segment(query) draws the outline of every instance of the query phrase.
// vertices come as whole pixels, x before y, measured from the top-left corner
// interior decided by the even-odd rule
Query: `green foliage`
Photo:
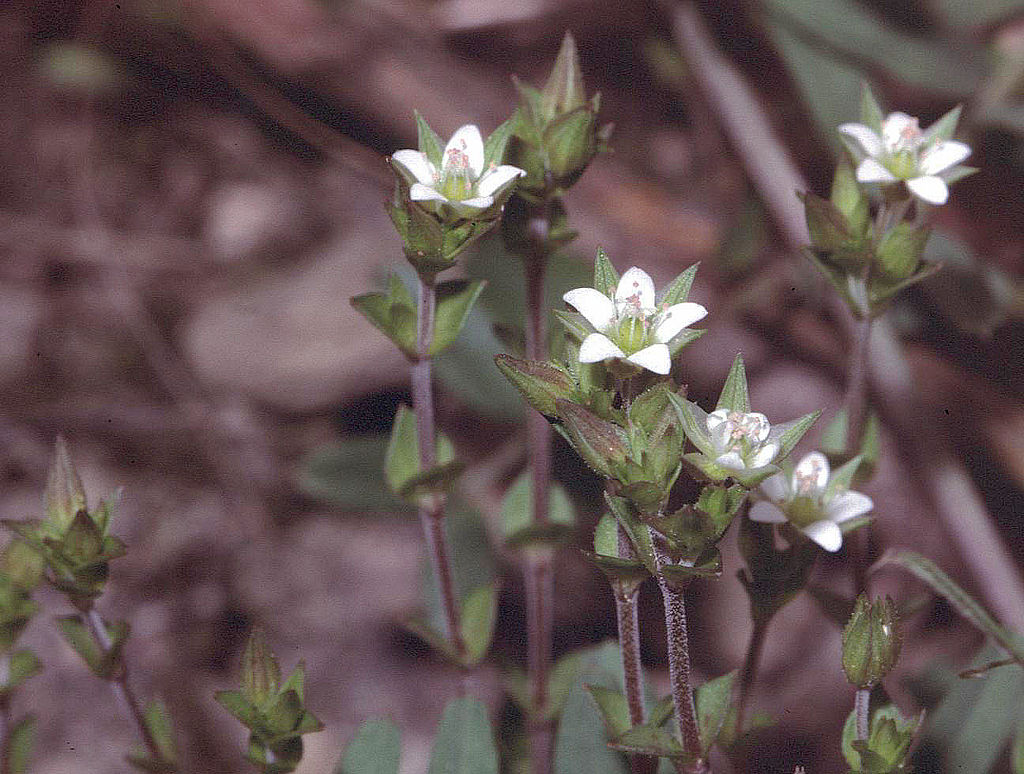
[[[99,641],[81,615],[62,616],[55,620],[65,639],[98,677],[107,680],[113,679],[124,670],[123,651],[131,629],[126,622],[119,621],[104,625],[110,644],[109,648]]]
[[[446,707],[436,736],[427,774],[498,774],[498,757],[486,708],[479,700],[467,697],[452,700]]]
[[[613,298],[617,288],[620,278],[619,274],[605,252],[603,248],[599,247],[597,251],[594,266],[593,287],[603,294]]]
[[[498,605],[498,588],[494,584],[482,586],[470,593],[463,602],[461,613],[461,634],[466,647],[465,663],[471,667],[483,659],[489,648],[493,637]]]
[[[533,491],[530,471],[524,471],[507,490],[502,505],[502,522],[506,544],[510,547],[552,547],[570,539],[575,531],[575,512],[571,500],[563,487],[555,482],[549,489],[547,524],[538,524],[533,519]]]
[[[541,413],[552,417],[557,415],[556,401],[560,399],[568,399],[576,393],[576,386],[571,377],[562,369],[549,363],[522,360],[499,353],[494,359],[498,369],[532,407]]]
[[[750,412],[750,404],[744,362],[741,354],[737,354],[728,374],[715,409],[724,409],[746,413]]]
[[[214,698],[250,731],[247,759],[258,769],[266,774],[283,774],[294,770],[302,758],[302,735],[323,730],[323,724],[304,707],[304,667],[301,662],[293,673],[282,683],[279,663],[270,651],[260,630],[255,630],[250,636],[242,658],[240,691],[218,691]]]
[[[888,597],[871,601],[862,593],[858,597],[852,613],[843,631],[842,642],[842,666],[849,682],[859,688],[868,688],[880,682],[891,670],[898,659],[902,645],[899,619],[894,602]]]
[[[402,404],[396,414],[385,459],[385,474],[392,492],[411,504],[428,507],[434,498],[446,491],[454,482],[463,466],[454,459],[454,449],[449,440],[442,434],[438,433],[435,445],[436,465],[425,471],[421,466],[415,414],[409,406]]]
[[[443,167],[443,155],[445,144],[437,134],[429,125],[425,119],[418,111],[414,111],[415,120],[417,125],[418,145],[419,150],[438,168]]]
[[[159,701],[153,701],[146,708],[143,719],[157,747],[157,756],[151,756],[141,749],[129,755],[128,760],[135,769],[154,774],[171,774],[177,770],[177,752],[171,718],[165,705]]]
[[[903,718],[894,705],[887,705],[876,709],[871,718],[868,740],[856,740],[856,712],[850,712],[843,729],[842,746],[843,755],[853,771],[868,774],[895,774],[912,771],[906,760],[910,747],[923,719],[923,715],[909,719]]]
[[[706,758],[710,750],[717,740],[729,716],[732,704],[733,688],[737,674],[736,670],[707,681],[699,687],[695,693],[695,701],[702,748],[702,757]]]
[[[417,310],[415,301],[397,273],[390,274],[387,293],[370,293],[353,297],[350,301],[353,307],[358,311],[372,324],[386,335],[408,357],[413,358],[417,357]]]
[[[342,508],[357,511],[395,512],[407,510],[409,506],[400,500],[391,492],[384,475],[384,462],[389,439],[380,435],[348,438],[320,448],[307,457],[301,465],[300,486],[304,492]]]
[[[6,763],[10,774],[28,774],[35,738],[36,720],[31,716],[25,716],[16,722],[10,730],[6,746]]]
[[[387,718],[378,718],[365,721],[360,727],[356,735],[347,745],[334,774],[398,774],[400,761],[400,733],[393,721]]]
[[[886,279],[894,281],[902,281],[912,276],[919,267],[931,229],[927,227],[919,228],[902,221],[889,229],[882,237],[876,250],[877,267]]]
[[[435,318],[434,336],[429,348],[429,354],[433,356],[445,350],[453,344],[465,326],[472,309],[484,287],[483,281],[471,281],[457,280],[439,284],[436,290],[437,294]]]

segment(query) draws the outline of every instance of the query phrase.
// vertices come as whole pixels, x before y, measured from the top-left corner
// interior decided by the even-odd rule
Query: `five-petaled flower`
[[[790,476],[780,473],[772,476],[760,484],[760,493],[765,499],[753,503],[749,513],[751,520],[768,523],[790,523],[827,551],[837,552],[842,544],[842,532],[840,524],[868,513],[873,507],[873,501],[867,496],[830,482],[831,472],[827,459],[820,452],[812,452],[801,459]]]
[[[766,416],[757,412],[747,413],[725,409],[720,409],[708,414],[706,422],[709,438],[716,455],[713,462],[728,471],[740,471],[765,467],[772,463],[781,450],[780,438],[783,428],[772,428]]]
[[[952,170],[970,155],[972,149],[964,143],[934,136],[928,131],[922,131],[917,119],[901,112],[890,113],[882,122],[880,134],[864,124],[848,123],[839,126],[838,130],[851,140],[846,144],[857,159],[856,177],[859,182],[889,184],[903,181],[912,194],[931,204],[942,205],[948,200],[947,180]]]
[[[668,374],[671,368],[671,356],[668,343],[685,328],[705,317],[708,311],[701,305],[690,302],[677,303],[660,309],[656,304],[654,284],[650,276],[639,267],[632,267],[622,275],[612,299],[592,287],[578,288],[564,293],[563,300],[576,309],[596,330],[581,342],[578,359],[583,363],[593,363],[611,359],[622,359],[658,374]]]
[[[457,130],[446,145],[440,170],[423,152],[407,149],[397,151],[391,157],[391,165],[409,184],[409,199],[438,215],[451,215],[458,219],[470,219],[478,217],[502,202],[518,178],[527,174],[523,170],[511,165],[492,165],[486,170],[484,144],[479,130],[475,125],[467,124]]]

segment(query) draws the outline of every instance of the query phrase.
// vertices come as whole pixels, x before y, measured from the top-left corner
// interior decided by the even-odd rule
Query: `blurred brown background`
[[[363,717],[389,712],[403,729],[403,772],[423,772],[440,709],[455,692],[454,675],[395,622],[421,605],[419,526],[379,494],[380,439],[405,391],[406,363],[347,303],[350,296],[377,288],[402,254],[382,205],[390,187],[384,155],[415,144],[414,107],[444,136],[468,121],[491,131],[515,106],[510,73],[536,84],[544,78],[566,28],[577,36],[588,89],[603,92],[602,116],[615,123],[614,154],[598,158],[566,201],[579,236],[556,272],[554,292],[579,282],[599,244],[621,269],[639,263],[661,283],[695,261],[704,262],[691,297],[711,309],[706,334],[683,356],[692,397],[711,400],[737,351],[745,353],[755,406],[776,421],[824,408],[809,447],[842,400],[847,324],[810,266],[794,255],[792,172],[826,192],[836,147],[830,125],[855,118],[859,78],[871,77],[884,104],[933,119],[961,100],[979,174],[957,185],[951,203],[939,211],[933,249],[953,267],[899,302],[882,333],[876,397],[884,411],[883,468],[868,490],[876,503],[873,549],[902,545],[932,556],[1012,624],[1024,621],[1018,568],[1024,553],[1024,377],[1021,315],[1024,31],[1019,8],[1009,2],[728,2],[689,6],[651,2],[444,0],[182,0],[8,0],[0,10],[0,511],[9,519],[37,515],[54,435],[66,434],[92,500],[125,487],[115,531],[130,545],[98,607],[133,624],[129,661],[140,694],[165,696],[176,722],[187,772],[242,772],[243,731],[212,701],[212,690],[231,686],[247,629],[261,623],[286,668],[307,659],[309,705],[328,725],[308,738],[303,772],[327,772]],[[490,322],[515,314],[519,267],[493,240],[465,268],[494,282],[464,343],[440,367],[440,423],[472,463],[459,496],[494,536],[501,492],[522,464],[516,400],[492,369]],[[851,697],[838,664],[838,632],[805,594],[774,622],[755,704],[780,720],[752,755],[748,771],[839,771],[838,737]],[[47,665],[17,699],[41,718],[35,772],[120,772],[131,735],[104,686],[88,674],[48,621],[65,610],[56,594],[43,592],[44,611],[25,636]],[[695,587],[691,608],[696,667],[703,678],[738,666],[749,627],[731,536],[723,581]],[[981,638],[944,605],[923,596],[890,690],[906,712],[918,707],[908,682],[935,660],[961,669]],[[614,635],[611,598],[599,574],[570,546],[559,555],[556,642],[560,653]],[[494,565],[506,579],[495,660],[472,678],[500,725],[516,719],[503,702],[497,663],[523,660],[521,587],[509,557],[494,546]],[[581,547],[599,513],[589,475],[560,447],[558,476],[580,497]],[[645,659],[655,682],[667,683],[658,594],[644,590]],[[744,136],[745,114],[733,77],[755,92],[774,134]],[[850,580],[840,558],[822,559],[815,583],[845,593]],[[758,178],[757,166],[781,148],[796,164]],[[692,39],[702,31],[725,58],[694,54]],[[934,771],[953,770],[937,751],[924,761]],[[907,579],[889,575],[884,582],[907,597]]]

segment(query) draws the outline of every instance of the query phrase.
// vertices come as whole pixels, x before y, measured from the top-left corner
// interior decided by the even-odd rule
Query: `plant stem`
[[[651,535],[658,567],[658,581],[664,601],[671,691],[676,718],[684,749],[694,762],[679,770],[691,774],[710,774],[710,768],[702,758],[702,748],[691,682],[691,671],[685,605],[685,598],[683,589],[667,580],[660,569],[671,561],[659,543],[660,539],[652,529]]]
[[[430,347],[433,340],[434,315],[436,300],[436,293],[433,277],[419,276],[419,286],[417,322],[417,347],[418,357],[411,368],[411,384],[421,470],[425,471],[434,467],[436,462],[436,437],[432,383]],[[443,497],[435,494],[429,504],[418,509],[427,547],[438,584],[446,621],[448,638],[455,652],[461,656],[466,652],[462,637],[459,612],[444,526],[445,511]]]
[[[531,557],[526,564],[526,596],[528,631],[528,667],[533,707],[539,716],[548,704],[548,677],[551,669],[552,649],[554,579],[552,550],[544,550]],[[526,285],[526,353],[529,360],[541,361],[547,358],[547,313],[545,307],[545,282],[548,259],[547,242],[549,226],[548,214],[549,204],[545,204],[533,212],[527,222],[527,234],[531,249],[524,262]],[[529,410],[527,422],[532,498],[532,521],[538,525],[549,521],[549,496],[551,477],[551,430],[547,419],[536,410]],[[531,761],[533,774],[547,774],[551,769],[551,749],[552,725],[549,721],[537,722],[531,725]]]
[[[162,760],[163,756],[149,728],[139,702],[129,684],[126,666],[122,663],[119,669],[108,679],[116,700],[126,716],[136,727],[149,756],[155,760]],[[102,650],[106,653],[112,649],[112,643],[100,616],[91,605],[84,611],[88,627]]]
[[[860,688],[855,693],[856,734],[858,740],[867,740],[869,735],[869,712],[870,688]]]
[[[755,618],[752,632],[745,658],[739,677],[738,693],[736,717],[736,735],[738,739],[743,733],[747,706],[756,679],[770,618],[763,620]]]
[[[868,399],[867,392],[867,380],[871,333],[873,320],[868,314],[858,322],[855,349],[850,360],[849,373],[844,403],[847,419],[846,447],[849,454],[856,454],[859,449],[866,419]]]
[[[618,636],[623,667],[625,694],[627,698],[631,725],[642,725],[646,719],[643,691],[643,671],[640,653],[640,634],[638,618],[638,607],[639,585],[631,590],[621,583],[613,580],[612,585],[615,598],[617,616]],[[623,528],[618,525],[618,557],[628,559],[635,558],[635,553]]]
[[[11,693],[5,692],[0,698],[0,774],[10,774],[10,748],[11,711],[10,706]],[[4,653],[0,658],[0,675],[3,683],[8,683],[10,675],[10,653]]]

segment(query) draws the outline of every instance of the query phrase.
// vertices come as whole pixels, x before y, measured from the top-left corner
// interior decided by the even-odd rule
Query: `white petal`
[[[872,510],[873,503],[870,497],[859,492],[853,491],[844,491],[834,496],[826,506],[826,514],[833,522],[840,523],[861,516]]]
[[[820,520],[809,525],[801,530],[805,533],[804,534],[824,549],[830,552],[835,552],[839,550],[842,544],[842,532],[836,523],[828,520]]]
[[[722,452],[729,448],[732,443],[732,433],[735,428],[735,424],[728,421],[717,424],[714,428],[710,428],[710,419],[709,422],[709,437],[714,447],[718,452]]]
[[[750,466],[755,468],[770,465],[780,450],[779,444],[770,442],[763,445],[753,456],[750,462]]]
[[[745,421],[751,440],[757,443],[761,443],[765,441],[770,432],[771,426],[766,416],[759,412],[752,412],[745,415]]]
[[[789,482],[784,474],[780,473],[776,473],[760,483],[760,492],[769,499],[776,502],[782,502],[788,499],[790,494]]]
[[[632,267],[621,276],[614,298],[617,304],[623,304],[636,297],[640,309],[644,310],[653,309],[655,305],[655,290],[652,278],[644,271],[637,267]]]
[[[880,156],[883,152],[883,146],[881,138],[872,130],[868,127],[864,125],[855,123],[847,123],[839,126],[837,130],[850,137],[858,143],[863,150],[865,155],[870,156]]]
[[[509,165],[502,165],[487,171],[480,179],[477,185],[477,193],[481,196],[489,196],[508,186],[513,180],[526,174],[522,169]]]
[[[435,189],[421,183],[414,183],[410,188],[409,194],[411,201],[439,201],[444,202],[448,201],[446,197]]]
[[[911,179],[906,181],[907,186],[913,194],[925,201],[934,205],[940,205],[945,204],[948,198],[948,188],[944,180],[934,174]]]
[[[447,164],[449,152],[453,150],[458,150],[466,154],[473,179],[479,178],[483,170],[484,162],[484,147],[482,138],[479,129],[474,125],[468,124],[459,128],[453,135],[446,146],[443,164]]]
[[[615,317],[615,305],[613,301],[601,292],[593,288],[578,288],[566,292],[563,296],[564,301],[575,308],[597,331],[602,331],[607,328]]]
[[[453,209],[462,217],[472,217],[489,208],[494,204],[494,196],[479,196],[477,197],[449,202]]]
[[[886,150],[891,151],[901,144],[905,137],[915,132],[920,133],[917,119],[901,112],[895,112],[888,115],[882,124],[882,141]]]
[[[437,172],[436,168],[423,153],[415,150],[403,149],[394,153],[391,157],[392,166],[400,172],[410,184],[418,182],[428,186],[435,184],[437,177]]]
[[[920,171],[927,175],[935,175],[958,164],[967,158],[971,153],[971,148],[964,143],[957,141],[944,141],[937,144],[922,153],[919,164]]]
[[[754,521],[765,523],[783,523],[787,521],[785,513],[777,506],[771,502],[763,501],[758,501],[753,504],[749,511],[749,518]]]
[[[728,470],[742,471],[747,468],[746,464],[738,452],[732,451],[715,458],[715,463],[720,466]]]
[[[717,427],[727,421],[729,410],[727,409],[718,409],[707,415],[706,425],[708,430],[712,431]]]
[[[653,333],[655,341],[662,343],[667,343],[685,328],[707,316],[707,311],[702,305],[690,302],[685,302],[673,305],[659,314]]]
[[[898,179],[879,162],[873,158],[867,158],[858,165],[856,172],[856,179],[860,182],[864,183],[883,182],[893,182]]]
[[[579,352],[579,359],[581,363],[593,363],[616,357],[625,357],[625,353],[606,336],[600,333],[592,333],[581,344]]]
[[[794,470],[791,484],[793,492],[802,495],[815,496],[823,492],[827,485],[830,473],[830,468],[827,458],[819,452],[811,452],[802,458]],[[801,482],[807,482],[802,489],[800,485]]]
[[[627,360],[655,373],[662,375],[668,374],[671,369],[671,359],[668,347],[664,344],[653,344],[628,357]]]

